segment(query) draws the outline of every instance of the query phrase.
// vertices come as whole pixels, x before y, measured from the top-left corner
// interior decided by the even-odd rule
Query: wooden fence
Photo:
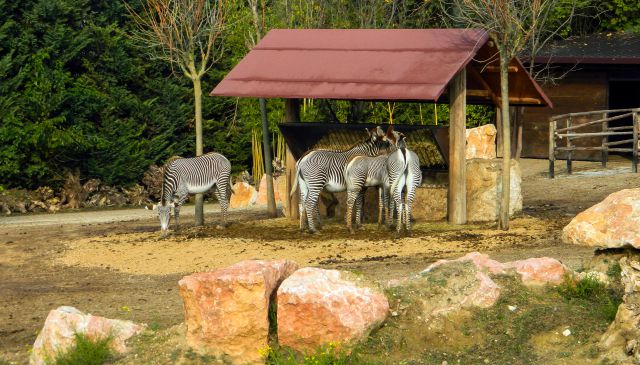
[[[558,152],[567,152],[566,162],[568,175],[572,173],[572,159],[574,151],[601,151],[601,159],[602,167],[606,167],[609,152],[632,152],[632,172],[637,173],[638,151],[638,125],[640,121],[640,108],[632,109],[603,110],[597,111],[564,114],[551,117],[549,121],[549,178],[555,178],[554,165]],[[574,146],[574,140],[582,138],[592,138],[601,136],[601,144],[597,146]],[[609,122],[626,118],[632,117],[633,123],[627,126],[610,127]],[[584,123],[574,125],[573,120],[578,117],[601,118]],[[598,125],[602,126],[595,132],[582,132],[577,130],[584,128]],[[628,136],[632,137],[623,140],[609,141],[609,136]],[[617,146],[632,143],[632,147],[628,148],[616,147]],[[618,114],[613,116],[610,114]]]

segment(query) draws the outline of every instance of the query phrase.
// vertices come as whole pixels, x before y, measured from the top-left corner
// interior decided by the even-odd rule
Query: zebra
[[[293,188],[291,192],[292,197],[299,185],[300,189],[300,201],[299,205],[300,223],[300,230],[304,231],[306,225],[311,233],[316,233],[314,218],[318,215],[318,199],[323,188],[330,192],[339,192],[347,190],[344,175],[344,168],[348,160],[355,155],[363,155],[374,156],[388,147],[388,142],[383,141],[384,133],[380,127],[370,129],[366,129],[368,136],[366,140],[345,151],[325,150],[313,150],[308,152],[297,162]]]
[[[390,210],[395,210],[397,214],[397,222],[396,229],[398,235],[404,227],[410,233],[411,227],[410,216],[416,190],[420,184],[422,179],[422,173],[420,167],[420,162],[416,153],[407,148],[406,143],[406,136],[400,132],[394,131],[392,126],[389,126],[386,137],[397,150],[389,154],[387,161],[387,167],[389,175],[390,189],[390,193],[393,197]],[[405,196],[403,198],[403,192],[406,190]]]
[[[366,156],[355,156],[351,158],[345,167],[344,173],[347,189],[347,213],[346,215],[347,227],[352,234],[354,232],[352,220],[353,212],[355,208],[355,216],[356,226],[359,226],[361,222],[363,197],[366,187],[378,187],[379,202],[378,217],[378,225],[382,225],[383,221],[388,221],[388,205],[390,184],[387,168],[387,154],[382,154],[374,157]]]
[[[160,219],[161,231],[166,232],[169,228],[171,208],[174,210],[176,231],[179,230],[179,218],[180,208],[187,199],[189,194],[205,193],[215,185],[216,187],[215,194],[220,204],[222,215],[222,222],[219,227],[225,227],[228,204],[231,193],[231,165],[227,158],[219,153],[212,152],[197,157],[189,158],[172,158],[165,164],[163,178],[163,182],[160,194],[160,201],[157,205],[153,205],[150,209],[157,210]]]

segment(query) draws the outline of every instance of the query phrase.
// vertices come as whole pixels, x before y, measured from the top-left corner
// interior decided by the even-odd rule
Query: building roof
[[[535,58],[536,63],[560,63],[605,64],[640,64],[640,34],[620,32],[618,33],[600,33],[583,36],[577,36],[554,42],[540,52]]]
[[[227,75],[213,90],[209,95],[245,97],[280,98],[308,98],[369,100],[438,101],[445,92],[450,81],[459,71],[471,63],[479,63],[474,59],[483,48],[486,54],[490,42],[486,32],[476,29],[277,29],[269,32]],[[518,75],[514,79],[523,80],[522,85],[511,90],[525,94],[515,96],[524,104],[550,105],[549,100],[521,66]],[[475,100],[494,102],[501,88],[486,90],[493,82],[476,82],[476,86],[484,90],[485,94],[479,92],[468,94]]]

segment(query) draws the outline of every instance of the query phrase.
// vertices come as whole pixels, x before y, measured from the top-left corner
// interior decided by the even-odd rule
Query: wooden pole
[[[607,150],[608,136],[604,136],[602,137],[601,166],[604,168],[606,168],[608,160],[608,152]],[[605,121],[602,124],[602,132],[604,133],[608,132],[608,123],[609,122]],[[609,114],[605,112],[602,119],[606,119],[608,115]]]
[[[466,72],[463,68],[452,80],[449,85],[450,93],[450,112],[449,135],[449,180],[448,203],[448,217],[449,223],[456,224],[465,224],[467,220],[466,203],[466,161],[465,157],[466,139]]]
[[[573,147],[573,144],[571,140],[571,137],[567,136],[566,139],[566,145],[568,149],[566,164],[567,164],[567,174],[570,175],[572,174],[572,150],[569,148]],[[572,118],[571,116],[567,119],[566,125],[567,129],[572,127]]]
[[[549,121],[549,149],[548,153],[549,165],[549,178],[553,179],[555,176],[554,166],[555,162],[555,137],[556,121],[550,118]]]
[[[286,167],[285,171],[286,181],[286,187],[287,197],[282,197],[286,200],[285,215],[290,218],[295,219],[299,219],[299,212],[298,208],[299,200],[299,193],[297,192],[291,193],[294,182],[296,166],[296,161],[289,148],[289,146],[286,146]],[[285,123],[292,123],[300,121],[300,101],[297,99],[285,99]]]
[[[266,100],[263,98],[259,98],[262,121],[263,157],[267,186],[267,206],[268,214],[272,217],[277,217],[277,210],[276,206],[273,182],[272,165],[271,148],[269,139],[270,135],[268,128],[268,120],[266,106]]]
[[[633,144],[632,151],[633,155],[632,162],[632,171],[633,173],[637,173],[638,156],[638,125],[640,121],[638,111],[636,110],[633,114]]]

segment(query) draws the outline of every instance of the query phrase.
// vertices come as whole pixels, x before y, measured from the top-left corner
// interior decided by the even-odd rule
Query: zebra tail
[[[400,179],[399,177],[405,173],[407,171],[408,167],[408,158],[406,157],[406,153],[403,153],[404,161],[404,166],[403,171],[395,180],[391,186],[390,191],[391,193],[394,192]]]
[[[299,169],[296,163],[296,172],[294,176],[294,184],[292,187],[290,194],[290,198],[294,198],[293,197],[298,187],[298,177],[300,173],[299,174]]]

